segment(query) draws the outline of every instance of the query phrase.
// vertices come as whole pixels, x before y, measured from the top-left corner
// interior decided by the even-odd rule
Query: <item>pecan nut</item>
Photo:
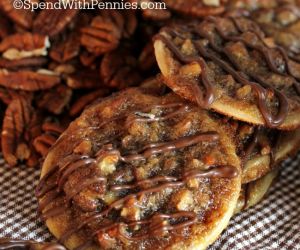
[[[42,126],[43,133],[35,138],[33,142],[33,146],[38,153],[45,157],[51,147],[56,141],[60,135],[65,129],[65,127],[55,122],[47,121],[45,121]]]
[[[0,68],[5,68],[11,70],[16,70],[22,68],[40,68],[46,65],[48,61],[49,60],[45,57],[31,57],[29,58],[25,58],[13,60],[3,59],[5,58],[0,58]]]
[[[28,100],[32,100],[33,98],[33,96],[31,92],[19,91],[14,90],[6,88],[0,87],[0,99],[4,104],[8,105],[12,102],[11,101],[17,98],[22,97]]]
[[[26,29],[27,29],[31,28],[34,15],[34,13],[29,10],[22,9],[18,9],[14,8],[12,0],[1,0],[0,3],[0,8],[12,21]]]
[[[49,71],[40,71],[36,72],[30,71],[25,71],[27,70],[15,72],[3,69],[1,70],[0,71],[0,85],[5,87],[14,89],[19,90],[34,91],[52,88],[54,86],[60,83],[60,77]]]
[[[60,85],[56,87],[46,92],[45,91],[37,101],[37,106],[42,109],[44,109],[54,114],[58,115],[62,113],[69,103],[71,99],[72,95],[72,90],[66,86],[64,85]]]
[[[33,110],[29,102],[23,98],[18,98],[11,101],[6,110],[5,115],[3,122],[2,139],[2,150],[4,158],[10,166],[15,166],[19,161],[23,161],[29,159],[31,153],[30,148],[27,142],[24,137],[25,130],[30,122],[33,114]]]
[[[76,9],[71,9],[65,8],[67,9],[54,9],[56,10],[49,9],[45,9],[40,12],[35,20],[34,19],[33,26],[33,31],[37,33],[38,33],[52,37],[58,34],[63,31],[70,22],[74,19],[78,12],[78,10]],[[58,2],[60,0],[54,0],[54,2]]]
[[[122,15],[117,11],[103,11],[101,15],[95,17],[92,21],[89,27],[81,28],[81,43],[88,51],[97,55],[100,55],[113,50],[118,47],[122,35],[124,24],[124,19]]]
[[[28,31],[27,33],[10,35],[3,39],[0,44],[0,52],[3,52],[2,57],[6,59],[12,60],[19,59],[36,56],[47,56],[47,50],[50,46],[50,43],[48,37],[43,35],[30,33]]]
[[[101,77],[103,80],[105,85],[114,88],[122,89],[129,86],[133,86],[139,84],[142,78],[140,74],[137,69],[137,62],[136,58],[131,55],[128,51],[121,49],[105,54],[101,63],[100,69]]]
[[[80,40],[78,35],[74,32],[68,36],[65,40],[57,42],[52,48],[49,54],[51,58],[57,62],[62,63],[64,63],[78,56],[80,51]]]

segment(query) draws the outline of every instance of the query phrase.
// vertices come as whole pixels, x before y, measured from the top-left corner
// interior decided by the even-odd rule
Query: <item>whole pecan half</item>
[[[0,3],[0,8],[2,11],[4,13],[14,22],[19,25],[26,29],[30,29],[32,25],[32,21],[34,16],[34,12],[29,11],[31,10],[22,9],[18,9],[14,8],[13,3],[15,2],[12,0],[1,0]]]
[[[44,157],[46,156],[48,152],[51,147],[56,141],[58,137],[55,136],[50,134],[44,133],[34,139],[33,144],[34,147],[36,151]]]
[[[50,45],[48,37],[44,35],[30,33],[26,31],[26,33],[19,34],[19,33],[8,36],[3,39],[0,44],[0,52],[3,52],[2,57],[10,60],[19,59],[35,56],[43,56],[47,55],[47,49]]]
[[[57,62],[62,63],[64,63],[74,58],[79,55],[80,49],[80,39],[79,35],[75,32],[73,32],[68,35],[65,39],[61,40],[60,40],[56,43],[52,47],[49,54],[51,58]]]
[[[33,95],[32,92],[21,91],[17,91],[12,89],[0,87],[0,99],[4,104],[8,105],[12,102],[11,101],[20,97],[22,97],[28,100],[32,100],[33,99]]]
[[[37,152],[43,156],[44,157],[46,156],[50,148],[56,141],[60,135],[65,129],[66,127],[58,123],[49,121],[45,121],[42,126],[42,129],[43,133],[35,138],[33,142],[33,146]]]
[[[37,101],[37,105],[39,108],[47,110],[52,113],[57,115],[62,113],[71,100],[72,94],[72,90],[68,87],[64,85],[58,85],[58,86],[54,88],[43,93]]]
[[[34,91],[52,88],[54,86],[60,83],[60,77],[48,71],[40,71],[36,72],[30,71],[20,71],[14,72],[3,69],[1,70],[0,71],[0,85],[9,88],[30,91]]]
[[[2,150],[4,158],[10,166],[15,166],[19,161],[23,161],[29,159],[31,153],[28,142],[25,139],[25,132],[32,118],[34,112],[30,102],[21,97],[15,99],[11,101],[6,110],[4,119],[3,123],[2,138]]]
[[[112,52],[105,54],[101,63],[100,68],[101,77],[103,80],[104,84],[110,87],[114,88],[123,89],[126,87],[136,85],[140,82],[142,78],[139,72],[138,73],[137,59],[131,55],[129,51],[124,49],[119,49]]]
[[[59,36],[55,37],[55,39],[52,39],[53,43],[49,54],[50,58],[59,63],[65,63],[73,59],[80,55],[80,29],[88,25],[92,19],[92,16],[85,13],[79,12],[72,20],[68,26],[68,29]]]
[[[64,9],[45,9],[40,12],[35,20],[34,19],[33,26],[33,31],[42,34],[52,37],[58,34],[63,31],[68,24],[74,19],[78,12],[78,9],[70,9],[66,8],[66,9],[62,8]],[[52,2],[57,2],[60,0],[52,0]]]
[[[48,60],[46,57],[41,57],[41,56],[39,57],[35,57],[25,58],[13,60],[9,60],[4,58],[0,58],[0,68],[5,68],[9,70],[16,70],[22,68],[24,69],[29,68],[40,68],[47,64]]]
[[[101,12],[101,15],[95,17],[92,21],[89,27],[85,27],[81,29],[81,43],[88,51],[97,55],[100,55],[113,50],[118,46],[122,35],[124,24],[124,19],[121,13],[117,11],[113,10],[107,11],[108,10]]]

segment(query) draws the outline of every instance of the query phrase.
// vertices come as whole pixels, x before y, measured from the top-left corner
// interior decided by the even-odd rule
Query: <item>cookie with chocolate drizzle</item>
[[[292,130],[300,126],[300,87],[299,83],[300,75],[300,64],[290,57],[281,46],[269,47],[266,42],[264,33],[255,22],[243,17],[230,17],[226,18],[216,17],[209,17],[201,22],[194,22],[184,25],[175,25],[163,28],[155,38],[155,53],[161,71],[165,78],[165,82],[174,92],[206,109],[211,109],[239,120],[254,124],[286,130]]]
[[[296,3],[282,3],[273,8],[260,8],[250,13],[252,19],[256,21],[269,38],[269,43],[274,43],[281,45],[286,50],[289,57],[296,61],[300,62],[300,2]]]
[[[41,214],[51,232],[70,249],[203,249],[215,241],[227,224],[234,211],[241,188],[241,172],[240,163],[232,137],[232,130],[210,114],[193,104],[188,103],[172,93],[162,97],[151,95],[144,89],[133,88],[118,93],[87,108],[79,118],[74,121],[62,135],[50,151],[44,162],[40,182],[36,190]]]

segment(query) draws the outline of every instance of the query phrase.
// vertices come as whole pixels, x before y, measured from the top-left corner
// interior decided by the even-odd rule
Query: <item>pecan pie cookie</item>
[[[273,170],[264,176],[256,180],[243,185],[241,191],[235,211],[235,213],[238,213],[247,209],[257,204],[265,197],[268,192],[270,188],[276,180],[276,178],[279,174],[278,170]]]
[[[286,49],[288,54],[290,58],[299,62],[300,60],[300,1],[296,4],[287,3],[285,4],[279,4],[274,8],[260,8],[256,10],[251,13],[251,18],[256,21],[269,38],[269,40],[274,42],[282,46]]]
[[[300,89],[298,80],[300,76],[300,64],[289,57],[282,47],[269,47],[265,40],[265,35],[256,23],[244,17],[227,18],[215,17],[209,17],[201,22],[195,22],[184,25],[175,25],[163,28],[155,38],[155,53],[161,71],[165,78],[166,83],[175,92],[185,98],[190,100],[207,109],[211,109],[226,115],[249,123],[287,130],[291,130],[300,126],[300,104],[299,93]]]
[[[232,129],[207,112],[183,100],[172,93],[161,97],[151,95],[144,89],[133,88],[118,93],[87,108],[79,118],[74,121],[58,140],[46,158],[42,170],[41,179],[36,191],[42,216],[51,232],[70,249],[204,249],[214,241],[226,226],[235,209],[241,186],[241,172],[240,163],[232,137]]]
[[[300,146],[300,129],[292,131],[279,131],[267,129],[260,127],[256,127],[246,124],[242,124],[235,130],[237,130],[235,138],[238,150],[238,154],[241,158],[242,164],[242,182],[243,184],[251,182],[265,175],[277,167],[283,160],[296,154]]]

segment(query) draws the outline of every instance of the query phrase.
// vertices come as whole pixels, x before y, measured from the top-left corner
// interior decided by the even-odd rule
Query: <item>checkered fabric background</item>
[[[300,153],[296,158],[287,160],[283,165],[283,170],[280,178],[274,186],[267,197],[258,205],[241,214],[234,217],[229,226],[224,232],[220,238],[209,250],[243,250],[247,249],[256,250],[292,250],[300,249]],[[39,241],[51,240],[52,238],[47,229],[38,218],[37,209],[37,204],[34,194],[34,188],[37,182],[40,171],[28,168],[10,168],[4,165],[3,159],[0,163],[0,237],[8,237],[20,239],[33,239]]]

